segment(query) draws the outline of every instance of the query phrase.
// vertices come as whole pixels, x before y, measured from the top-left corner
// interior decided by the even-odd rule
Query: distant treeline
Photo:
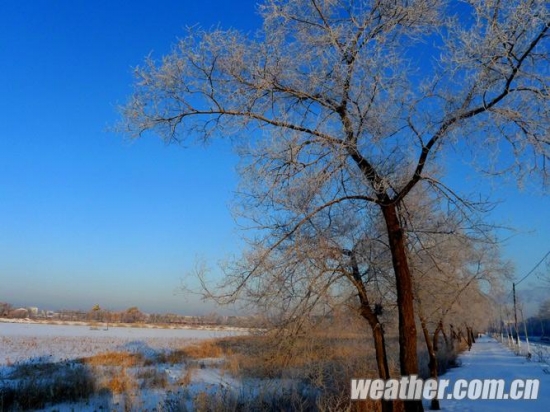
[[[258,320],[249,316],[235,316],[221,315],[214,313],[198,316],[188,316],[171,313],[159,314],[154,313],[150,314],[142,312],[138,307],[131,307],[122,311],[113,311],[104,309],[97,305],[86,311],[80,310],[65,309],[60,311],[42,310],[35,307],[14,307],[11,303],[0,302],[0,317],[18,319],[47,319],[63,321],[76,321],[91,322],[114,323],[136,323],[159,324],[182,325],[219,325],[239,327],[253,327],[258,326]]]

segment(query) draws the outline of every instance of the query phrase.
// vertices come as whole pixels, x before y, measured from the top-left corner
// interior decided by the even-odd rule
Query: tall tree
[[[409,193],[423,180],[452,196],[454,192],[433,178],[429,166],[439,163],[446,148],[454,148],[464,158],[469,143],[476,159],[492,158],[495,151],[511,153],[497,158],[497,169],[505,159],[516,172],[546,171],[545,161],[550,153],[548,126],[550,120],[548,62],[549,5],[545,0],[473,0],[465,2],[430,0],[268,0],[259,8],[264,20],[263,28],[252,38],[234,30],[191,31],[159,62],[150,59],[136,71],[136,91],[123,110],[126,131],[137,136],[151,129],[169,141],[238,135],[248,193],[243,202],[248,219],[260,222],[261,234],[250,242],[266,258],[286,242],[296,240],[317,215],[360,214],[374,208],[385,229],[393,266],[399,323],[400,365],[402,375],[417,374],[418,366],[412,277],[407,256],[402,206]],[[243,281],[257,282],[257,273],[253,266]],[[421,402],[407,402],[407,411],[422,410]]]

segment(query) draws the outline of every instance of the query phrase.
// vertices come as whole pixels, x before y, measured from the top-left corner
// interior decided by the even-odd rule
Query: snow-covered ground
[[[243,334],[244,330],[232,329],[185,329],[181,328],[173,329],[140,328],[128,327],[106,327],[102,324],[93,328],[88,325],[13,323],[0,322],[0,366],[39,358],[51,361],[66,360],[90,356],[111,351],[139,351],[145,354],[152,351],[176,349],[198,340],[210,339],[239,334]]]
[[[13,387],[19,381],[12,374],[21,366],[31,365],[31,369],[40,370],[43,366],[58,362],[69,370],[79,365],[77,359],[108,352],[126,352],[139,353],[152,360],[161,352],[169,353],[202,340],[245,334],[247,330],[236,328],[219,328],[199,329],[179,328],[169,329],[122,327],[91,326],[82,324],[40,324],[25,322],[8,323],[0,321],[0,387]],[[289,390],[293,384],[292,380],[272,379],[249,379],[245,381],[234,377],[223,367],[225,358],[187,359],[176,363],[164,362],[117,368],[116,376],[126,377],[129,383],[138,384],[146,374],[166,380],[160,387],[131,386],[130,390],[124,393],[100,391],[81,401],[56,403],[38,411],[49,412],[53,410],[64,412],[78,410],[84,412],[102,410],[119,411],[130,410],[134,411],[193,410],[199,395],[211,396],[222,402],[237,397],[255,397]],[[84,366],[86,374],[93,371],[98,382],[105,382],[103,369]],[[41,382],[48,378],[40,375],[36,383],[49,388],[50,381]],[[212,399],[204,399],[208,403]]]
[[[10,375],[20,366],[29,365],[45,365],[61,361],[69,369],[78,363],[70,361],[108,352],[123,352],[138,353],[152,359],[161,352],[168,353],[204,340],[246,334],[247,330],[236,328],[203,328],[199,329],[185,328],[114,327],[101,324],[92,326],[80,323],[72,324],[41,324],[26,322],[8,322],[0,320],[0,384],[11,386],[16,384]],[[53,405],[43,410],[70,411],[95,411],[100,410],[121,411],[129,409],[137,411],[152,411],[162,409],[164,404],[170,397],[192,408],[191,400],[196,394],[209,388],[226,387],[239,389],[239,382],[231,378],[219,367],[223,359],[193,359],[177,364],[160,363],[148,366],[122,368],[121,376],[129,376],[129,382],[137,382],[135,375],[146,372],[166,379],[165,388],[139,388],[128,394],[97,394],[86,400],[77,403],[71,402]],[[178,383],[187,374],[190,380],[185,388]],[[98,369],[94,369],[98,374],[103,373]]]
[[[37,363],[76,359],[106,352],[119,351],[139,352],[143,354],[174,350],[201,340],[246,333],[242,330],[155,329],[147,328],[112,327],[107,329],[102,326],[93,329],[85,325],[55,325],[0,322],[0,378],[11,369],[10,364],[30,361]],[[459,379],[503,379],[508,386],[514,379],[536,379],[540,381],[538,400],[441,400],[442,410],[453,412],[504,412],[509,411],[536,412],[550,410],[550,368],[547,348],[530,347],[533,355],[530,359],[523,355],[516,355],[512,349],[490,337],[481,337],[471,349],[460,356],[461,366],[451,370],[441,378],[451,380],[451,385]],[[171,365],[165,363],[152,367],[167,377],[168,385],[175,386],[175,392],[164,389],[145,389],[135,399],[124,395],[98,396],[81,403],[67,403],[55,406],[56,410],[63,411],[76,410],[89,411],[103,409],[117,411],[126,409],[130,400],[133,406],[132,410],[157,410],[171,398],[181,400],[187,408],[193,408],[192,400],[199,392],[226,391],[247,396],[253,396],[261,391],[275,391],[266,387],[267,381],[239,381],[222,368],[223,359],[202,359],[198,368],[190,363]],[[284,389],[288,382],[273,380],[272,384],[279,389]],[[187,374],[191,377],[185,387],[177,383]]]
[[[466,352],[460,356],[461,367],[450,370],[442,378],[451,379],[451,385],[460,378],[469,380],[478,379],[504,379],[508,386],[514,379],[538,379],[540,384],[537,400],[441,400],[441,406],[443,411],[470,412],[505,412],[509,411],[534,412],[550,411],[550,370],[548,364],[539,361],[533,357],[529,360],[524,356],[517,356],[511,349],[491,337],[481,337],[472,347],[471,352]]]

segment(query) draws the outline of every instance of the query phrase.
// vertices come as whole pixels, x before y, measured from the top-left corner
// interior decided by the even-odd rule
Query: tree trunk
[[[445,343],[445,347],[447,350],[451,350],[453,349],[450,344],[450,342],[446,333],[442,322],[440,324],[440,329]]]
[[[402,376],[418,375],[417,337],[413,299],[413,291],[412,278],[407,258],[403,228],[402,228],[398,217],[397,206],[392,203],[381,206],[386,225],[396,283],[398,313],[399,333],[400,363],[400,371]],[[404,402],[406,412],[416,412],[423,411],[422,400]]]
[[[378,317],[372,310],[368,304],[363,304],[361,308],[361,315],[366,319],[370,326],[372,331],[375,348],[376,358],[379,378],[386,380],[390,379],[389,368],[387,358],[386,347],[383,327],[379,321]],[[393,402],[381,399],[382,412],[393,412]]]
[[[436,354],[436,349],[431,338],[424,318],[421,318],[421,326],[427,349],[429,358],[429,362],[428,365],[429,369],[430,377],[437,380],[438,376],[438,366]],[[440,410],[440,406],[439,399],[435,398],[431,400],[431,410]],[[437,330],[434,336],[434,341],[437,337]]]
[[[353,278],[358,291],[358,295],[361,303],[360,310],[361,316],[366,319],[371,329],[375,346],[376,359],[378,370],[378,375],[380,379],[386,380],[390,379],[385,340],[383,327],[376,312],[371,307],[368,296],[368,293],[362,280],[358,263],[356,259],[355,252],[353,250],[344,252],[351,260],[352,274]],[[383,399],[381,401],[382,412],[393,412],[393,402]]]
[[[383,328],[377,317],[369,306],[363,305],[361,309],[361,314],[368,322],[371,328],[373,336],[375,347],[378,370],[378,374],[381,379],[389,379],[390,377],[389,368],[387,360],[386,346]]]
[[[433,335],[430,335],[428,328],[426,319],[421,299],[417,299],[417,310],[420,323],[429,358],[428,366],[429,370],[430,378],[437,380],[438,378],[438,362],[437,357],[439,333],[442,327],[442,321],[440,321],[434,331]],[[440,410],[440,404],[439,399],[433,398],[431,401],[430,410]]]
[[[471,328],[467,326],[466,327],[466,342],[468,347],[468,351],[470,351],[473,343],[472,340],[472,335]]]
[[[433,346],[434,351],[437,355],[437,353],[439,349],[439,335],[442,331],[443,333],[443,324],[440,322],[438,326],[435,330],[433,334],[432,344]]]

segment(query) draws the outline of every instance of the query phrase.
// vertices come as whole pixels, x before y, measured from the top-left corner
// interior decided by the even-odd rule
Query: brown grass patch
[[[215,340],[206,340],[185,347],[179,350],[178,352],[187,357],[192,359],[219,358],[225,356],[229,352],[220,346],[219,341]]]
[[[172,365],[184,363],[188,358],[188,357],[187,353],[181,350],[174,350],[165,354],[165,362],[163,363],[168,363]]]
[[[209,358],[220,358],[229,355],[230,352],[222,347],[217,340],[208,340],[206,341],[197,342],[177,349],[156,354],[154,358],[144,360],[144,365],[148,366],[156,364],[168,364],[173,365],[187,363],[186,361]]]
[[[258,336],[244,336],[219,339],[216,343],[228,359],[224,365],[230,373],[244,377],[271,378],[295,377],[305,379],[309,381],[327,377],[337,369],[345,369],[350,373],[362,374],[365,378],[376,372],[376,366],[373,360],[374,352],[370,341],[363,336],[357,334],[344,337],[332,337],[328,335],[313,334],[309,336],[305,336],[280,339],[270,335]]]
[[[219,339],[216,343],[227,356],[223,368],[234,376],[242,378],[277,379],[292,379],[295,383],[295,389],[279,398],[277,402],[287,402],[289,408],[303,402],[311,402],[310,396],[316,397],[313,392],[321,396],[304,410],[378,411],[380,406],[377,402],[350,402],[350,379],[359,377],[364,378],[377,378],[377,369],[371,337],[364,333],[356,333],[325,330],[318,330],[301,336],[282,336],[274,333],[257,336],[239,336]],[[396,377],[398,373],[397,363],[390,358],[390,367]],[[389,337],[388,344],[393,347],[398,343]],[[310,395],[303,395],[302,388],[308,388]],[[396,411],[400,410],[397,405]]]
[[[95,355],[91,357],[80,360],[85,364],[92,366],[109,366],[132,367],[143,365],[145,360],[143,355],[139,353],[117,352],[109,352],[101,354]]]
[[[112,393],[117,394],[128,393],[132,392],[136,390],[138,386],[136,380],[129,375],[125,369],[123,369],[118,373],[113,375],[108,382],[106,386]]]

